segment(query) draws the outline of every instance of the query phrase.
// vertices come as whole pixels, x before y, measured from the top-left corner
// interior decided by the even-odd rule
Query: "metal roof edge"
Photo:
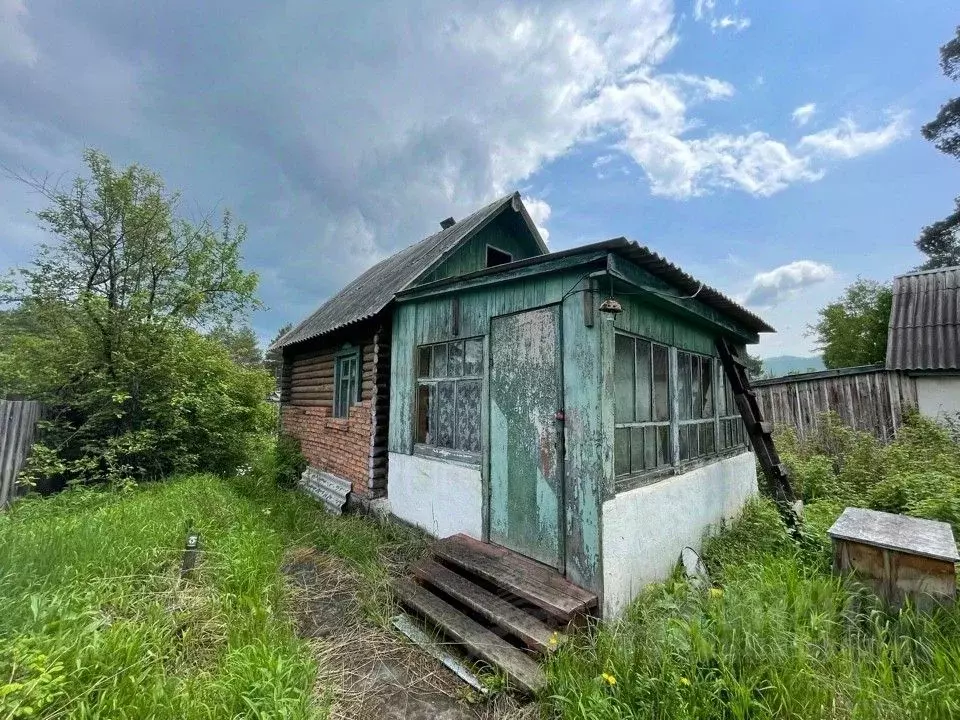
[[[918,276],[930,274],[934,274],[940,272],[955,271],[960,270],[960,265],[955,265],[953,266],[949,266],[924,270],[918,270],[900,274],[893,277],[894,280],[907,277]]]

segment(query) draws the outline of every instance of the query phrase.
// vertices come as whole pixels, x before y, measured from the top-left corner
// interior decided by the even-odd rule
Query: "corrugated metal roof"
[[[619,253],[635,264],[678,289],[683,295],[690,296],[695,295],[696,299],[737,321],[742,325],[756,332],[776,332],[774,328],[759,317],[722,293],[696,279],[649,248],[624,238],[620,238],[609,242],[623,249]]]
[[[906,370],[960,370],[960,266],[907,274],[894,278],[892,310],[889,323],[886,364],[887,369]]]
[[[274,343],[273,347],[283,347],[304,341],[376,315],[390,303],[396,294],[429,270],[440,260],[510,205],[514,198],[520,199],[516,191],[489,204],[448,228],[434,234],[398,252],[367,270],[326,302],[317,310]],[[521,213],[527,217],[521,203]]]
[[[408,294],[442,287],[478,277],[494,275],[566,257],[597,252],[614,252],[676,288],[681,296],[695,296],[697,300],[735,320],[745,327],[756,332],[777,332],[759,317],[720,292],[694,278],[647,247],[623,237],[581,246],[476,271],[466,275],[442,279],[410,289]]]

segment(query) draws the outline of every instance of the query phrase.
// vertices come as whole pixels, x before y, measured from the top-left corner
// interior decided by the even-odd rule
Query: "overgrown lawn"
[[[38,717],[105,718],[306,718],[324,716],[322,696],[314,697],[315,666],[308,647],[297,638],[288,616],[281,566],[286,548],[307,545],[334,552],[352,562],[369,579],[374,600],[392,551],[401,555],[416,538],[399,528],[359,518],[329,518],[319,512],[314,502],[300,495],[244,481],[200,474],[126,492],[69,491],[53,498],[20,501],[9,513],[0,514],[0,718]],[[180,582],[179,573],[188,520],[200,532],[203,551],[193,578]]]

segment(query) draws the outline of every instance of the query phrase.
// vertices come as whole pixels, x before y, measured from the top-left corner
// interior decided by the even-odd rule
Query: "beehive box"
[[[854,573],[860,580],[872,587],[879,596],[895,606],[902,605],[907,599],[917,607],[929,607],[934,604],[954,602],[957,594],[956,563],[960,560],[951,527],[947,523],[857,508],[846,508],[828,532],[833,542],[834,571],[845,574]]]

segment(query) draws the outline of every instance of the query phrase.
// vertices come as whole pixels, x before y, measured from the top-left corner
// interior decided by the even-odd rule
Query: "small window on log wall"
[[[471,338],[465,340],[421,346],[417,350],[416,442],[432,446],[480,453],[480,428],[482,369],[482,338]]]
[[[352,350],[338,355],[335,360],[334,395],[334,417],[348,417],[351,405],[359,400],[360,383],[359,378],[360,371],[359,350]]]

